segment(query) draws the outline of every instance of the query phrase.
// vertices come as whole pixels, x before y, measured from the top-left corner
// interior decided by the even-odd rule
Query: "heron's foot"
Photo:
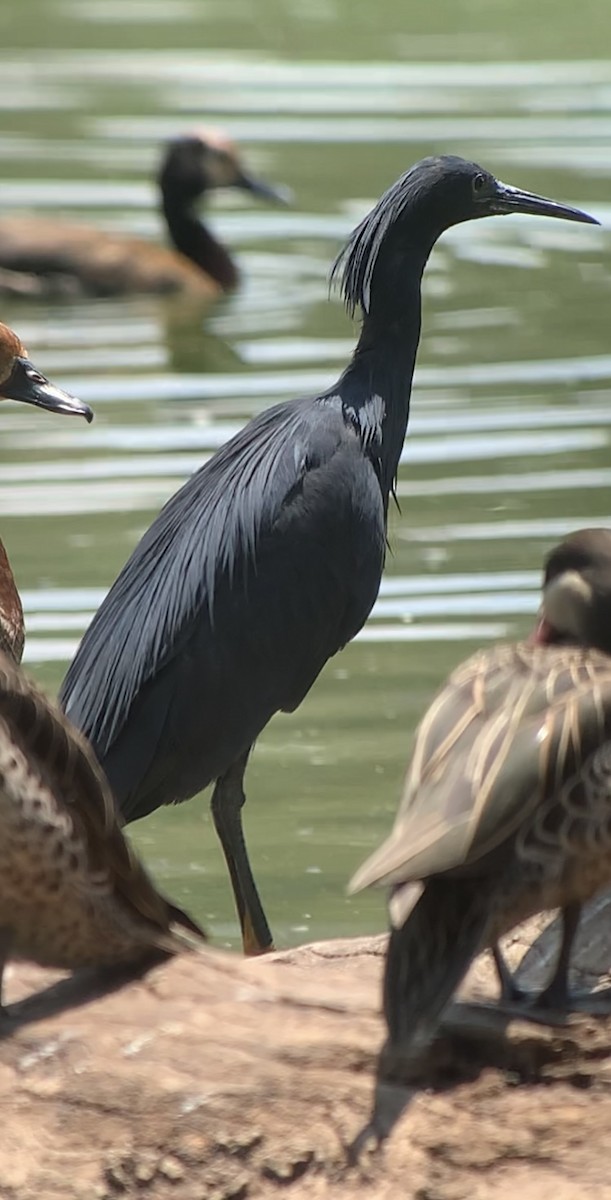
[[[275,952],[276,948],[273,942],[266,946],[260,946],[256,944],[247,943],[243,942],[243,952],[245,957],[254,957],[266,955],[266,954]]]
[[[250,957],[258,956],[275,951],[275,947],[271,936],[267,930],[263,934],[257,933],[249,914],[246,913],[243,920],[242,927],[242,933],[243,951],[245,956]]]

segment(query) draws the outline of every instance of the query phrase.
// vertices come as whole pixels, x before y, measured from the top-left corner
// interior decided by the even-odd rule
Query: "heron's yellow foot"
[[[243,951],[246,956],[257,956],[274,951],[275,947],[272,941],[265,945],[261,944],[256,934],[248,913],[246,913],[242,924],[242,929]]]

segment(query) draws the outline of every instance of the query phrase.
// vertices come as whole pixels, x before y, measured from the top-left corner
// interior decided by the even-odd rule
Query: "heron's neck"
[[[231,291],[238,284],[238,272],[228,252],[196,215],[191,207],[170,193],[165,193],[162,200],[162,207],[170,236],[175,248],[188,258],[215,281],[223,291]]]
[[[24,642],[24,619],[22,606],[8,558],[4,546],[0,540],[0,651],[6,653],[18,664],[21,660]]]
[[[359,340],[352,361],[343,378],[342,397],[346,393],[343,407],[354,410],[354,421],[360,431],[363,443],[376,469],[386,505],[396,477],[408,423],[412,383],[421,329],[421,271],[402,280],[400,294],[386,297],[384,304],[377,304],[373,295],[369,314],[365,316]]]

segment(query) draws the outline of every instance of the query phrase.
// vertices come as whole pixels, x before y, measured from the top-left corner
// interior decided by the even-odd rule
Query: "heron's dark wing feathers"
[[[342,578],[342,555],[353,553],[353,543],[361,528],[343,538],[343,507],[349,508],[351,520],[375,493],[375,475],[361,452],[356,434],[345,425],[340,402],[326,397],[324,421],[313,400],[297,401],[266,410],[225,445],[171,498],[132,554],[89,628],[64,681],[60,698],[68,714],[91,739],[102,761],[122,729],[136,697],[146,704],[145,685],[178,660],[195,660],[195,641],[203,673],[214,652],[214,667],[222,675],[222,660],[252,624],[263,657],[267,637],[285,691],[274,707],[291,707],[312,682],[326,658],[348,640],[363,622],[378,590],[369,583],[364,612],[351,613]],[[290,604],[303,620],[309,606],[312,618],[306,633],[321,640],[320,654],[307,642],[302,655],[309,653],[311,679],[304,681],[298,643],[290,655],[279,653],[296,633]],[[166,674],[169,691],[162,704],[151,701],[150,741],[166,735],[166,713],[173,696],[180,703],[170,719],[178,721],[181,698]],[[330,568],[342,590],[334,608],[323,614],[330,586],[323,551],[333,550]],[[379,495],[374,501],[381,571],[383,520]],[[327,466],[334,462],[332,487]],[[226,636],[213,636],[220,625]],[[316,574],[318,559],[322,564],[320,578]],[[186,716],[183,696],[181,716]]]
[[[603,655],[578,649],[520,645],[504,646],[480,653],[458,668],[430,707],[417,732],[415,748],[395,826],[388,839],[357,872],[351,884],[352,891],[374,884],[410,883],[477,862],[511,836],[543,799],[562,790],[585,766],[611,727],[611,661]]]

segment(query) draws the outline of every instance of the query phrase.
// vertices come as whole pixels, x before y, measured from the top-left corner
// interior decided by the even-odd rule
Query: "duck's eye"
[[[474,178],[472,184],[473,193],[476,195],[482,192],[486,187],[487,180],[485,175],[479,172]]]
[[[30,381],[36,384],[46,384],[47,380],[32,366],[28,366],[25,370],[25,374]]]

